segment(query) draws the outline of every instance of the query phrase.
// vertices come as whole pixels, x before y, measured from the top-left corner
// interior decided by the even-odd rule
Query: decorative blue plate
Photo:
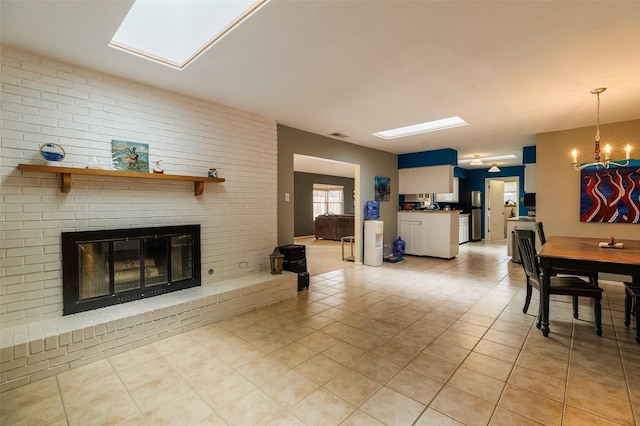
[[[41,146],[40,153],[46,161],[57,162],[63,160],[66,154],[63,148],[59,144],[53,143],[49,143]]]

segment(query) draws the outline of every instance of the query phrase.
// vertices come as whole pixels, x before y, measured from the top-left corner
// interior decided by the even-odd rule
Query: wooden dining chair
[[[629,328],[631,321],[631,316],[635,315],[636,331],[636,342],[640,344],[640,310],[639,306],[640,298],[640,284],[625,282],[625,316],[624,325]]]
[[[578,318],[578,297],[588,297],[594,299],[594,311],[596,327],[596,331],[598,335],[602,335],[601,309],[602,289],[579,277],[575,276],[550,276],[550,294],[573,296],[573,308],[574,318]],[[541,286],[540,271],[535,249],[535,235],[533,230],[515,229],[514,233],[520,252],[522,264],[526,277],[526,297],[523,312],[527,313],[531,298],[533,286],[540,291]],[[541,327],[541,313],[539,308],[536,324],[537,329]]]

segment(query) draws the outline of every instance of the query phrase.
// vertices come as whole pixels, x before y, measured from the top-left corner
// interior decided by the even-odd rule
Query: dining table
[[[576,271],[584,271],[585,275],[592,273],[610,273],[631,276],[632,282],[640,285],[640,240],[616,240],[614,245],[607,244],[611,242],[600,238],[557,236],[550,236],[537,254],[540,268],[540,301],[541,331],[546,338],[549,334],[549,315],[550,277],[554,275],[556,270],[565,269]],[[638,334],[640,338],[640,330],[636,330]]]

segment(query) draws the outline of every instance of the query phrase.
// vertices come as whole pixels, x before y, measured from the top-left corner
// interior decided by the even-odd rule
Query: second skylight
[[[457,127],[468,125],[464,120],[457,116],[447,118],[423,123],[373,133],[374,136],[380,137],[386,139],[390,139],[441,130]]]

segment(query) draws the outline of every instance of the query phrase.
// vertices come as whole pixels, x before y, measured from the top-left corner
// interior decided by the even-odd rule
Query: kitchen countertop
[[[515,217],[506,219],[509,221],[528,221],[535,222],[536,218],[535,217],[527,216],[519,216]]]
[[[426,210],[399,210],[399,212],[410,213],[445,213],[449,214],[456,213],[461,213],[461,210],[434,210],[430,210],[424,209]]]

